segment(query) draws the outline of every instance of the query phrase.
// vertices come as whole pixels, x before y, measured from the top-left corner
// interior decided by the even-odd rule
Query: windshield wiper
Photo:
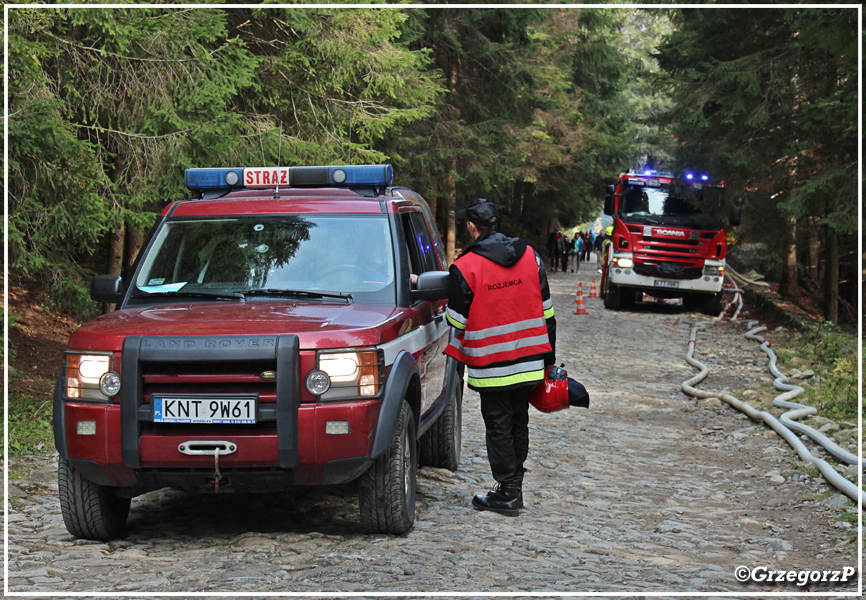
[[[148,296],[183,297],[195,297],[219,299],[235,299],[244,300],[244,294],[237,292],[196,291],[179,291],[161,291],[143,292],[143,295]]]
[[[348,302],[352,302],[352,295],[348,293],[337,293],[317,292],[301,290],[291,290],[270,288],[264,289],[255,289],[243,291],[238,293],[245,297],[258,296],[273,296],[280,297],[301,298],[320,299],[325,297],[332,298],[338,298],[346,300]]]

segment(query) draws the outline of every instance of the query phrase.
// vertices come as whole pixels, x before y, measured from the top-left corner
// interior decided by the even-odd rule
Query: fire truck
[[[713,315],[721,311],[726,251],[725,219],[735,227],[739,222],[739,208],[733,205],[726,218],[725,182],[713,180],[709,175],[688,172],[680,176],[651,170],[631,171],[619,175],[616,184],[608,186],[603,213],[613,217],[612,233],[600,261],[602,274],[600,294],[607,309],[617,310],[632,306],[642,293],[657,298],[682,298],[684,307]]]

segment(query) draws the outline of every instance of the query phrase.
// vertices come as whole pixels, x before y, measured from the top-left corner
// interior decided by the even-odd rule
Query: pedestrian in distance
[[[457,219],[466,219],[466,227],[472,242],[450,267],[449,296],[445,319],[458,331],[444,352],[467,366],[467,386],[479,392],[482,416],[485,424],[487,455],[496,487],[486,494],[476,494],[471,501],[475,509],[516,517],[523,506],[524,463],[529,451],[528,402],[532,388],[544,379],[546,369],[555,363],[556,322],[548,283],[542,259],[523,239],[508,237],[495,230],[499,215],[493,204],[484,199],[476,199],[457,214]]]
[[[572,249],[572,244],[569,239],[568,235],[563,235],[563,248],[561,258],[561,271],[566,272],[567,270],[569,259]]]
[[[573,246],[572,272],[579,272],[579,268],[584,247],[584,242],[583,238],[581,234],[577,234],[574,239]]]

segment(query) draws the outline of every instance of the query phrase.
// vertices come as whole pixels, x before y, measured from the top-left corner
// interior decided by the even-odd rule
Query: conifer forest
[[[500,207],[503,233],[522,236],[541,249],[552,229],[575,229],[598,220],[608,185],[631,167],[676,172],[698,168],[726,181],[728,201],[741,206],[741,225],[729,229],[729,246],[759,244],[771,266],[765,275],[792,301],[807,297],[831,322],[854,325],[859,313],[860,270],[858,79],[859,5],[715,7],[711,2],[694,8],[539,4],[501,8],[443,4],[426,7],[204,6],[19,6],[7,9],[7,278],[37,281],[56,306],[86,318],[97,308],[87,295],[92,275],[127,273],[162,207],[189,196],[182,176],[189,167],[392,163],[397,184],[415,189],[428,200],[450,249],[462,239],[453,214],[474,197],[486,197]]]

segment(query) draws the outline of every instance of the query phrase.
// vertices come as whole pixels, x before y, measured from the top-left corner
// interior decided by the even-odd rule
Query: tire
[[[63,519],[69,533],[78,538],[107,541],[124,537],[126,533],[126,523],[131,504],[131,499],[118,497],[118,488],[95,484],[80,473],[64,458],[60,457],[58,461],[58,478],[60,502]]]
[[[456,471],[460,463],[462,440],[462,406],[463,380],[459,377],[455,377],[454,389],[451,390],[450,398],[444,409],[430,428],[421,438],[420,455],[420,464],[449,470]]]
[[[605,281],[604,307],[613,310],[620,310],[623,305],[623,301],[622,292],[619,286],[610,282],[610,275],[608,272]]]
[[[716,316],[720,314],[722,309],[723,291],[718,293],[707,296],[703,299],[702,312],[709,316]]]
[[[408,403],[404,401],[396,427],[391,447],[360,477],[359,488],[360,519],[363,530],[370,533],[405,534],[411,529],[414,523],[418,456],[416,437],[416,427],[412,411]]]

